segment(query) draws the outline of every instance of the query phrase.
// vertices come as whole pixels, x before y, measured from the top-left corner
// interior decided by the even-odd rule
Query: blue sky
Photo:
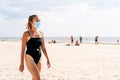
[[[41,26],[40,30],[44,32],[45,36],[71,36],[69,35],[78,36],[97,36],[95,35],[102,36],[120,36],[120,0],[2,0],[4,1],[0,1],[0,37],[6,37],[4,36],[11,37],[21,37],[21,36],[26,29],[27,20],[28,16],[32,14],[36,14],[40,17],[41,21]]]

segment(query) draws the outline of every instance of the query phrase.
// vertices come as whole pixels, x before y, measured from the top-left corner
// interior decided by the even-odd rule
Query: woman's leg
[[[41,71],[41,61],[39,61],[37,65],[38,72],[40,73]],[[34,80],[33,77],[32,80]]]
[[[40,73],[41,71],[41,61],[39,61],[37,65],[37,68]]]
[[[35,63],[33,59],[30,55],[26,55],[25,57],[26,61],[26,65],[28,69],[32,75],[33,79],[36,80],[40,80],[40,77],[39,72]]]
[[[39,61],[37,65],[38,72],[40,73],[41,71],[41,61]],[[33,77],[32,80],[34,80]]]

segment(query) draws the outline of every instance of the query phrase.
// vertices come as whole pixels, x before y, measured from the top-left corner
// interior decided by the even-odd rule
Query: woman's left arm
[[[43,33],[41,33],[42,35],[42,44],[41,48],[47,60],[47,65],[49,69],[51,65],[49,59],[45,45],[44,37]]]

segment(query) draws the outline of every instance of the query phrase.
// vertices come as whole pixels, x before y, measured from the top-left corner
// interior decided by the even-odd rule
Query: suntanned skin
[[[44,40],[44,36],[42,32],[39,32],[37,28],[34,26],[34,22],[37,22],[35,21],[40,19],[37,17],[35,17],[31,23],[32,23],[32,29],[31,29],[27,31],[24,32],[22,38],[21,52],[21,56],[19,69],[22,73],[24,70],[24,59],[26,63],[26,65],[27,67],[32,76],[33,79],[31,80],[40,80],[40,76],[39,73],[41,70],[41,61],[37,62],[39,63],[37,64],[36,65],[33,59],[30,55],[26,54],[25,55],[25,50],[27,41],[29,41],[31,37],[30,36],[28,33],[28,31],[30,32],[31,36],[37,38],[38,37],[42,38],[42,43],[41,48],[47,60],[47,65],[49,69],[51,66],[47,53]]]

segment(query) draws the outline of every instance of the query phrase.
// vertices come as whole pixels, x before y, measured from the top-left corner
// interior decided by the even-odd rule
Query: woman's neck
[[[37,28],[32,28],[31,31],[36,32],[38,31]]]
[[[39,35],[38,29],[33,29],[32,27],[31,31],[30,31],[32,36],[34,37],[38,37]]]

